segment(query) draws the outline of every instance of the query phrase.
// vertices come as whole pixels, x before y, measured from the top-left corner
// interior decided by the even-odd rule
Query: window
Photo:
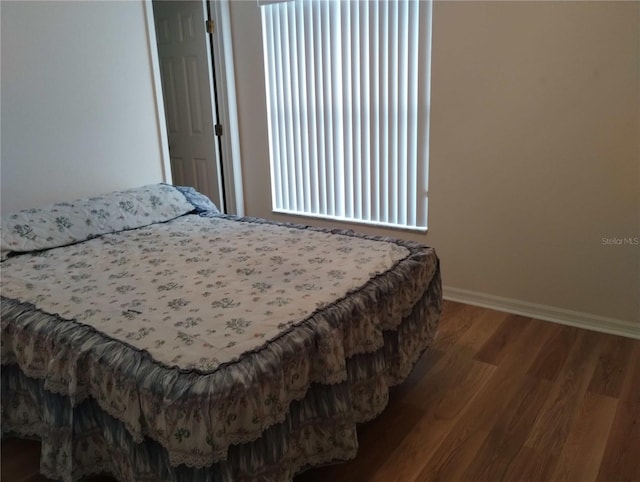
[[[428,172],[431,2],[411,0],[372,1],[292,0],[262,5],[263,40],[268,110],[272,197],[274,211],[420,230],[426,230]]]

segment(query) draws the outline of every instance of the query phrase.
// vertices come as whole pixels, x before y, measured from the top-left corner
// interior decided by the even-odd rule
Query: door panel
[[[203,126],[202,99],[200,94],[198,74],[198,59],[193,56],[183,58],[184,66],[183,70],[185,74],[187,87],[186,92],[188,100],[186,107],[188,108],[188,117],[190,121],[190,131],[191,135],[204,135]]]
[[[168,134],[175,134],[179,133],[179,122],[177,102],[178,94],[176,87],[175,76],[172,58],[162,60],[160,66],[165,108],[165,112]]]
[[[205,5],[203,1],[162,1],[153,1],[159,58],[173,180],[174,184],[191,186],[207,195],[222,209],[223,205],[217,141],[214,134],[215,116],[210,50],[205,25],[206,20]]]

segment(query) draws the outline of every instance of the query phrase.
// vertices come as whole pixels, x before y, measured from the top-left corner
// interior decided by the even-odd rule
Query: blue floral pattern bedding
[[[52,248],[83,241],[105,234],[136,228],[173,219],[194,210],[194,206],[179,189],[169,185],[157,184],[64,203],[59,203],[39,208],[25,210],[9,215],[2,219],[0,249],[3,260],[10,252],[27,252]]]
[[[127,480],[141,480],[152,449],[139,453],[138,444],[152,443],[172,467],[210,468],[224,480],[286,480],[303,466],[353,457],[357,446],[355,423],[373,418],[387,405],[388,387],[402,381],[435,335],[441,298],[438,260],[433,250],[416,243],[225,216],[180,215],[169,220],[113,232],[70,245],[11,257],[2,263],[2,364],[19,367],[11,382],[15,388],[36,379],[39,388],[25,400],[21,390],[3,390],[3,395],[21,399],[15,412],[3,411],[3,431],[37,435],[43,439],[43,450],[54,450],[44,439],[67,429],[43,420],[40,409],[56,394],[70,401],[77,418],[101,410],[108,426],[127,435],[124,460],[105,469]],[[93,457],[84,458],[63,444],[47,468],[47,475],[73,479],[73,472],[99,463]],[[75,435],[89,446],[100,444],[93,429]],[[170,467],[159,480],[179,480]],[[43,432],[32,428],[53,424]],[[69,456],[75,464],[59,462]]]
[[[407,249],[396,244],[315,231],[304,231],[265,224],[259,225],[216,217],[183,216],[174,220],[119,233],[108,234],[86,242],[8,260],[3,263],[2,296],[32,304],[42,311],[85,324],[148,353],[163,365],[207,372],[237,360],[246,352],[256,350],[288,328],[306,319],[318,309],[344,297],[410,254]]]

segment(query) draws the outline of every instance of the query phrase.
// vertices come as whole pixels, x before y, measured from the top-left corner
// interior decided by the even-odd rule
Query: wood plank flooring
[[[310,470],[295,478],[295,482],[432,481],[513,481],[640,482],[640,341],[593,332],[457,303],[445,302],[439,333],[433,348],[424,355],[407,381],[392,390],[389,405],[381,416],[359,428],[360,449],[357,458],[345,463]],[[2,482],[44,482],[49,480],[38,474],[38,443],[11,439],[2,442]],[[90,482],[106,482],[114,479],[96,476]]]

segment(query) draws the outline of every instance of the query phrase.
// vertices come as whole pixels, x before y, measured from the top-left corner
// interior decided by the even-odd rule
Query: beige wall
[[[553,2],[507,3],[437,3],[434,18],[432,105],[431,232],[428,239],[442,254],[446,285],[640,323],[640,246],[602,246],[602,238],[640,236],[640,3]]]
[[[430,193],[429,232],[425,237],[378,229],[374,232],[418,239],[435,247],[441,260],[446,287],[610,319],[632,322],[640,334],[640,246],[605,246],[601,238],[640,237],[640,2],[437,2],[434,6],[432,84]],[[288,218],[270,212],[269,170],[259,9],[254,2],[232,2],[231,9],[241,141],[247,214],[283,220]],[[311,224],[327,224],[303,218]]]
[[[149,47],[145,26],[145,9],[142,1],[116,2],[2,2],[1,9],[1,196],[3,213],[83,196],[163,181],[162,158]]]

